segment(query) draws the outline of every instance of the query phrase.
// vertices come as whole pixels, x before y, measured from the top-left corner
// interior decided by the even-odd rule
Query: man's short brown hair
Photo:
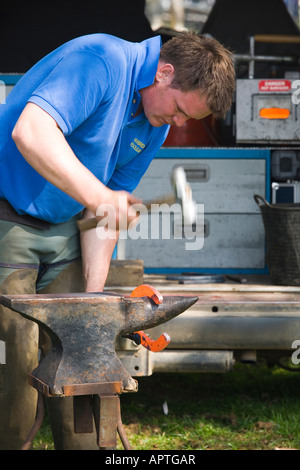
[[[200,94],[206,97],[208,106],[212,113],[215,117],[224,118],[226,113],[231,106],[235,85],[235,73],[232,55],[228,50],[215,39],[191,32],[183,32],[163,44],[161,51],[160,58],[163,62],[172,64],[175,70],[175,75],[170,87],[179,89],[183,91],[190,91],[199,90]]]

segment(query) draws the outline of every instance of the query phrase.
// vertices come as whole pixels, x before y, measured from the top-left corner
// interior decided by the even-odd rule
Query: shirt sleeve
[[[107,98],[107,94],[115,93],[111,81],[109,68],[105,60],[95,54],[85,51],[80,51],[68,54],[60,60],[48,76],[43,81],[30,97],[28,101],[35,103],[53,117],[65,135],[69,134],[82,123],[97,109],[104,97]]]

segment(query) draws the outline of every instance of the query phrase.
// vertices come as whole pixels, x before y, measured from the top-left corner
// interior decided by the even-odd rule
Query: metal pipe
[[[287,35],[267,34],[256,34],[258,35],[254,35],[254,38],[255,42],[274,43],[290,44],[295,43],[300,43],[300,35]]]
[[[300,43],[300,36],[268,35],[256,35],[250,37],[249,54],[234,54],[234,61],[245,61],[249,62],[249,66],[248,75],[249,79],[253,79],[255,70],[255,61],[262,62],[292,63],[296,63],[297,59],[292,56],[285,56],[255,55],[255,42],[278,43]]]
[[[249,62],[253,60],[264,62],[262,61],[275,62],[286,62],[291,63],[295,62],[295,57],[291,56],[286,56],[256,55],[253,56],[249,54],[234,54],[234,59],[238,61],[247,61]]]
[[[207,350],[192,350],[184,351],[180,350],[174,351],[165,350],[165,351],[156,353],[151,355],[152,367],[152,372],[159,372],[169,373],[178,372],[212,372],[216,373],[227,372],[232,369],[234,364],[233,351],[223,351],[217,350],[213,351]]]
[[[251,58],[249,64],[249,71],[248,69],[249,78],[252,79],[254,78],[255,64],[255,40],[253,36],[251,37],[250,38],[250,54]]]
[[[121,413],[120,400],[119,400],[117,408],[117,430],[123,446],[125,450],[132,450],[132,448],[127,437],[122,420],[121,415]]]
[[[44,396],[39,391],[38,393],[37,410],[36,417],[35,421],[29,433],[20,450],[30,450],[33,441],[35,437],[43,422],[45,414],[45,407]]]

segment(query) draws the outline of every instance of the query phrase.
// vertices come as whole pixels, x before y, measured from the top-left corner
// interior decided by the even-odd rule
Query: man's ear
[[[175,71],[173,65],[168,63],[159,63],[158,66],[156,74],[156,80],[163,83],[167,85],[170,85],[174,77]]]

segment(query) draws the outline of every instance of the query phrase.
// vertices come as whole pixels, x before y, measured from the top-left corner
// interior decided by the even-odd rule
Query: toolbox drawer
[[[238,213],[259,212],[259,209],[253,198],[254,193],[265,194],[266,178],[265,161],[253,159],[246,160],[238,159],[175,159],[155,159],[151,164],[149,168],[135,192],[135,194],[146,201],[163,196],[167,193],[172,193],[172,189],[170,179],[172,171],[175,166],[181,166],[185,169],[188,182],[190,183],[195,201],[205,205],[205,212],[219,212],[224,213],[233,212]]]
[[[181,223],[180,219],[171,221],[170,239],[145,239],[132,239],[129,231],[125,244],[126,259],[143,259],[145,267],[148,271],[154,268],[162,268],[171,269],[178,268],[198,270],[213,269],[263,269],[265,264],[264,235],[264,229],[261,214],[204,214],[204,232],[203,236],[184,238],[184,236],[177,239],[173,238],[174,226],[178,236]],[[150,235],[151,223],[149,215],[148,227]],[[160,223],[162,227],[163,215],[160,215]],[[202,227],[198,227],[199,235]]]
[[[254,194],[260,194],[269,199],[268,187],[269,185],[270,153],[259,150],[225,149],[199,149],[188,148],[182,149],[161,149],[141,181],[135,193],[145,201],[156,199],[172,192],[170,180],[173,168],[178,165],[184,168],[193,192],[193,196],[197,204],[198,214],[197,224],[186,232],[182,226],[180,209],[172,213],[167,209],[156,215],[150,214],[141,216],[140,223],[133,231],[123,235],[124,239],[120,240],[118,254],[120,258],[144,260],[145,272],[177,272],[193,270],[195,272],[225,272],[229,270],[233,272],[266,272],[265,259],[265,235],[261,213],[253,198]],[[151,224],[160,226],[160,235],[154,239],[151,230]],[[166,239],[162,235],[162,227],[169,223],[170,236]],[[184,237],[187,233],[189,238]]]

